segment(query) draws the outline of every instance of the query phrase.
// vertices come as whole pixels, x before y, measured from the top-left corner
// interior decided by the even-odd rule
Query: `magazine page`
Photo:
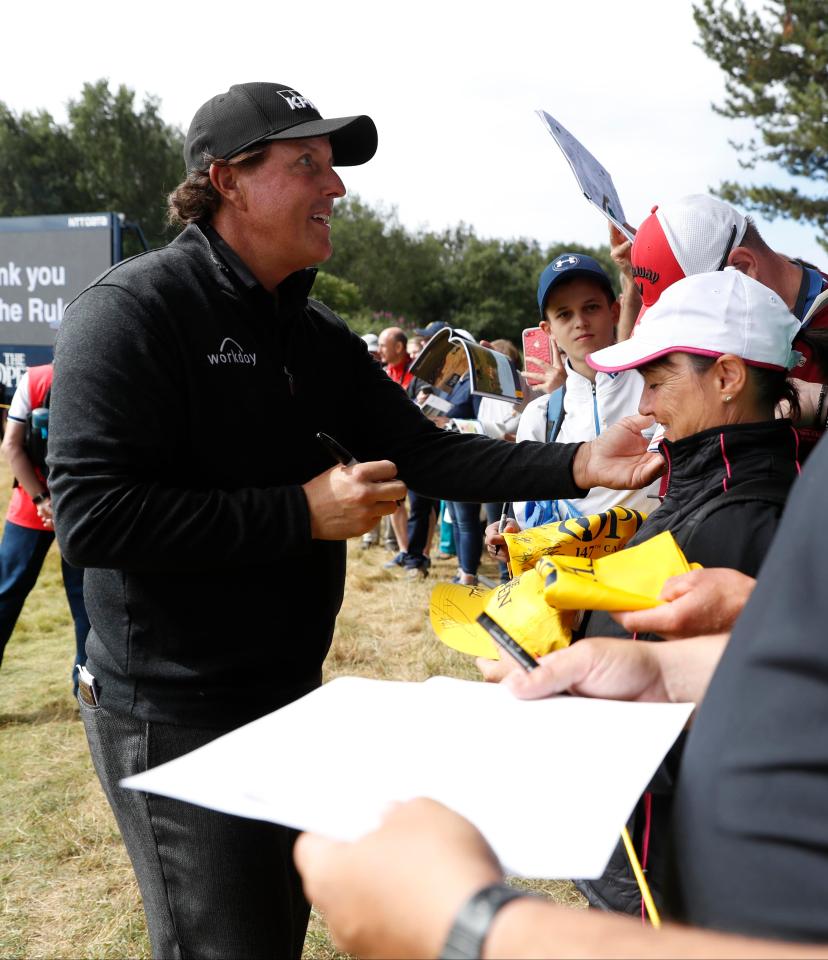
[[[630,240],[634,240],[635,230],[628,224],[619,198],[609,173],[583,145],[556,120],[543,110],[535,111],[565,156],[585,197],[594,205]]]
[[[450,426],[455,432],[472,434],[485,435],[484,427],[479,420],[473,419],[466,419],[452,418],[450,421]]]
[[[468,368],[468,362],[461,338],[453,338],[451,328],[444,328],[428,341],[410,369],[413,375],[425,381],[444,393],[450,393],[466,372]]]
[[[472,394],[516,402],[522,400],[523,396],[522,386],[517,372],[509,358],[499,352],[472,342],[462,340],[468,360]]]
[[[433,393],[428,395],[424,401],[420,406],[421,412],[431,420],[447,416],[453,405],[449,401],[442,397]]]

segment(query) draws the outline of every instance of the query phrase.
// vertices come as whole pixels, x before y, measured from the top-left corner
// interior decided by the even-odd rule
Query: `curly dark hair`
[[[221,198],[212,185],[209,174],[211,164],[254,167],[262,161],[267,152],[267,144],[243,152],[227,161],[205,155],[206,169],[190,172],[184,181],[177,186],[168,196],[168,222],[174,226],[185,226],[191,223],[210,220],[220,206]]]

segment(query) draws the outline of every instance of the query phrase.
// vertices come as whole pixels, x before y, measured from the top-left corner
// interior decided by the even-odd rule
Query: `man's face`
[[[549,333],[555,340],[559,348],[573,361],[584,361],[587,354],[594,352],[614,343],[614,329],[618,314],[617,304],[610,305],[601,286],[591,280],[578,278],[554,288],[547,298],[544,311]]]
[[[405,342],[400,340],[396,331],[384,330],[379,337],[379,353],[381,361],[385,364],[391,366],[397,366],[403,359],[407,358]]]
[[[332,166],[332,154],[328,136],[275,142],[269,144],[267,154],[260,164],[239,170],[238,181],[244,208],[245,231],[248,239],[264,252],[272,251],[284,275],[325,261],[331,256],[330,223],[334,200],[345,195],[345,187]]]

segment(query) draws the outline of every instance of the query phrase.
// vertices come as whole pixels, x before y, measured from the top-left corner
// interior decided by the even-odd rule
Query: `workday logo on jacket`
[[[207,359],[211,365],[222,365],[226,364],[239,365],[256,365],[256,354],[246,352],[234,339],[227,337],[222,342],[217,353],[207,353]]]

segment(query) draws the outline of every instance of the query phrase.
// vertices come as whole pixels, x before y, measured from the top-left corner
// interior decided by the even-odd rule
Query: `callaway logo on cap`
[[[184,157],[188,172],[207,170],[212,159],[227,160],[265,141],[329,136],[335,165],[357,165],[368,161],[374,155],[377,145],[377,131],[372,119],[363,115],[324,120],[312,101],[296,90],[283,84],[255,82],[234,85],[225,93],[215,96],[200,107],[190,125],[184,145]]]
[[[743,240],[748,220],[727,203],[705,195],[691,195],[661,207],[653,207],[652,213],[640,226],[633,243],[631,254],[633,278],[641,293],[643,304],[640,320],[645,310],[653,305],[670,285],[685,277],[725,269],[730,252]]]

